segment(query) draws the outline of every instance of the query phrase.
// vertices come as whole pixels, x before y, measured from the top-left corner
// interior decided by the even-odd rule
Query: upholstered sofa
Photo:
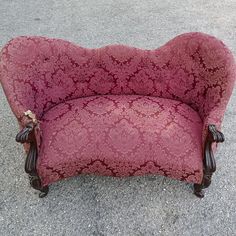
[[[29,174],[31,186],[40,191],[40,197],[44,197],[48,192],[48,185],[61,179],[81,174],[93,174],[122,177],[152,174],[162,175],[188,182],[194,183],[194,192],[199,198],[204,196],[202,189],[210,186],[212,173],[216,170],[214,155],[218,143],[224,141],[224,137],[220,130],[223,117],[236,77],[235,64],[232,54],[222,42],[214,37],[201,33],[187,33],[178,36],[156,50],[145,50],[122,45],[111,45],[96,49],[86,49],[64,40],[41,37],[18,37],[10,41],[2,48],[0,56],[0,81],[11,108],[19,123],[21,131],[16,135],[16,141],[24,144],[27,155],[24,170]]]

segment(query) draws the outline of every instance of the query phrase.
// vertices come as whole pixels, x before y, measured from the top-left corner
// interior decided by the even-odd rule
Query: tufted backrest
[[[122,45],[113,45],[95,49],[86,49],[69,42],[58,39],[51,39],[43,37],[18,37],[12,40],[2,49],[0,57],[0,80],[12,109],[16,116],[20,117],[23,112],[30,109],[39,117],[52,107],[67,100],[86,96],[110,94],[138,94],[161,97],[178,100],[188,104],[199,113],[202,118],[215,108],[220,106],[225,107],[232,91],[235,78],[235,66],[232,54],[221,41],[211,36],[200,33],[187,33],[176,37],[160,48],[155,50],[144,50]]]

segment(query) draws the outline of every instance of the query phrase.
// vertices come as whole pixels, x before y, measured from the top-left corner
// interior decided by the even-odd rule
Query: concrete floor
[[[2,90],[0,89],[0,236],[17,235],[128,235],[189,235],[194,236],[209,235],[236,235],[236,178],[235,174],[236,164],[236,90],[228,106],[223,125],[223,131],[226,137],[225,143],[221,145],[216,156],[218,168],[211,186],[207,191],[205,198],[200,200],[192,194],[191,186],[181,182],[158,176],[150,176],[118,179],[107,177],[81,176],[56,183],[51,186],[48,198],[40,199],[29,186],[27,177],[23,170],[24,160],[24,155],[22,147],[14,142],[14,137],[18,130],[15,118],[10,110]],[[190,31],[200,31],[215,35],[224,41],[236,56],[236,0],[230,0],[181,0],[141,0],[137,1],[131,0],[89,0],[85,1],[79,0],[44,0],[0,0],[0,46],[5,44],[12,37],[20,35],[42,35],[52,37],[57,37],[73,41],[85,47],[99,47],[107,44],[121,43],[149,49],[158,47],[178,34]]]

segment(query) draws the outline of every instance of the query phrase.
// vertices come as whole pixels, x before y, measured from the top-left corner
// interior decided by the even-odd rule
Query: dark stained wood
[[[211,183],[211,179],[213,174],[216,170],[216,164],[212,149],[212,144],[215,143],[219,143],[224,142],[224,134],[217,130],[215,125],[209,125],[208,128],[208,132],[205,143],[204,150],[204,157],[203,162],[204,168],[203,173],[203,179],[201,184],[194,184],[194,194],[199,197],[203,199],[204,195],[203,189],[209,187]]]
[[[26,158],[25,165],[25,171],[29,176],[30,181],[30,185],[35,189],[40,191],[39,197],[41,197],[41,198],[46,196],[49,190],[48,186],[42,186],[41,181],[38,175],[36,167],[38,154],[35,132],[36,123],[32,122],[29,122],[16,136],[16,141],[22,143],[29,143],[30,147]]]

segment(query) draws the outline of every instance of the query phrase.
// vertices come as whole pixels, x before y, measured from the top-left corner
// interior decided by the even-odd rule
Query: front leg
[[[224,134],[217,130],[215,125],[209,125],[208,128],[208,132],[205,143],[204,149],[204,153],[203,166],[204,166],[203,173],[203,179],[201,184],[194,184],[194,194],[200,198],[204,197],[204,194],[203,189],[209,187],[211,183],[211,179],[213,174],[216,170],[216,164],[214,156],[212,149],[212,144],[215,143],[224,142]]]
[[[41,181],[38,175],[36,167],[38,154],[37,145],[35,134],[34,130],[36,125],[34,122],[30,122],[26,124],[26,125],[16,136],[16,141],[22,143],[29,143],[30,147],[26,158],[25,165],[25,170],[26,172],[29,176],[30,181],[30,185],[35,189],[40,191],[39,197],[44,197],[47,195],[48,191],[48,186],[42,186]]]

